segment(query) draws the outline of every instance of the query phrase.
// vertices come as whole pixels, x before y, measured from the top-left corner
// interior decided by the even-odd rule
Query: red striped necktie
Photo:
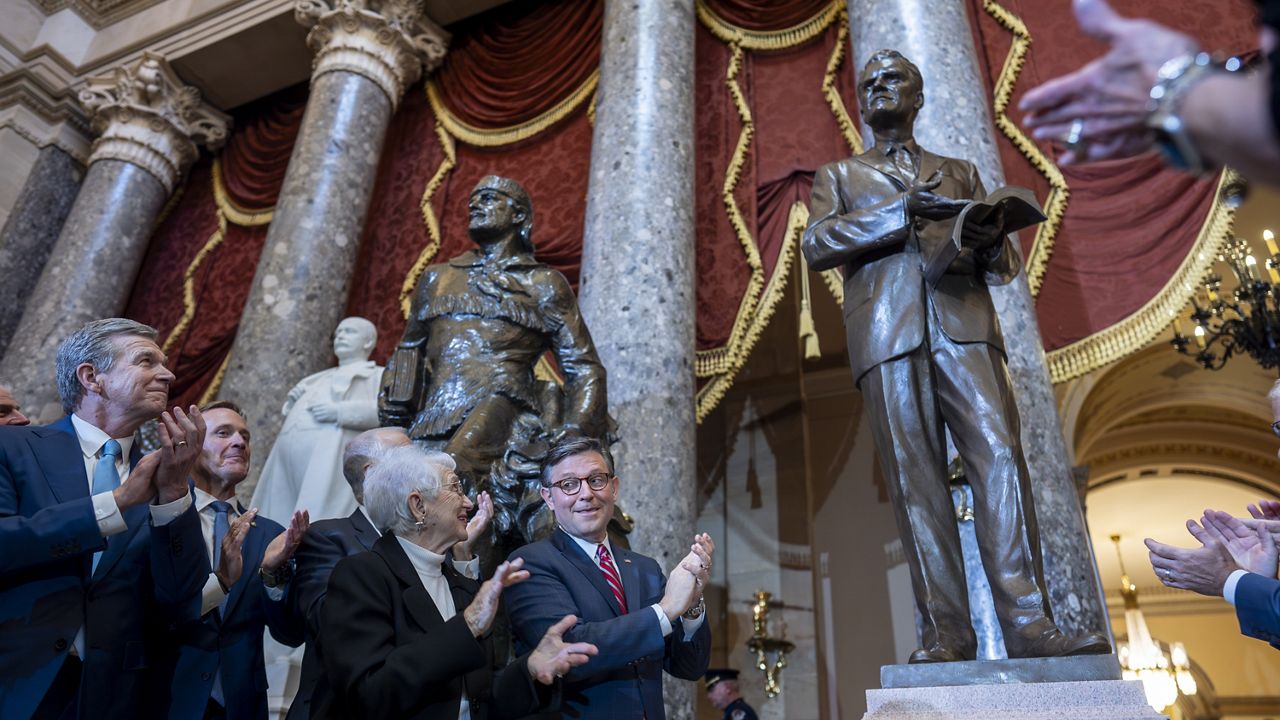
[[[628,612],[620,576],[608,549],[603,543],[597,546],[597,560],[604,576],[618,603],[622,614],[626,614]]]

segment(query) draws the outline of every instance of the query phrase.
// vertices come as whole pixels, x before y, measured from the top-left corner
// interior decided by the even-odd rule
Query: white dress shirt
[[[417,545],[397,535],[396,539],[404,550],[426,590],[434,602],[437,609],[444,620],[448,621],[458,613],[447,580],[443,575],[441,567],[445,557]],[[458,718],[462,720],[470,720],[471,716],[468,698],[464,695],[461,699]]]
[[[227,595],[222,589],[216,575],[217,568],[213,566],[214,550],[213,546],[214,528],[217,512],[211,505],[218,499],[197,487],[194,488],[195,502],[210,565],[213,570],[209,575],[203,588],[201,614],[203,616],[220,605]],[[275,602],[283,598],[285,590],[284,584],[276,587],[263,587],[269,598]],[[227,516],[229,525],[241,516],[240,507],[233,497],[228,503],[230,507]],[[245,563],[242,572],[257,572],[257,568]]]
[[[621,571],[620,567],[607,536],[602,544],[577,537],[560,528],[563,532],[581,547],[587,555],[603,573],[598,556],[598,547],[604,544],[618,571],[619,579],[621,583]],[[681,623],[684,630],[683,637],[685,641],[690,640],[705,620],[705,612],[695,620],[681,617]],[[670,635],[673,630],[672,624],[658,602],[650,606],[657,613],[663,637]]]
[[[104,445],[111,439],[105,432],[72,413],[71,420],[83,457],[87,484],[92,494],[94,473]],[[109,537],[127,530],[127,525],[111,491],[91,495],[96,520],[102,537]],[[189,492],[181,499],[167,504],[150,506],[151,521],[154,526],[167,525],[183,513],[191,504],[191,496]],[[124,438],[115,438],[121,448],[121,455],[115,463],[121,486],[128,480],[131,470],[130,457],[134,437],[129,436]],[[77,656],[83,658],[85,653],[85,631],[82,625],[73,641],[73,648]]]

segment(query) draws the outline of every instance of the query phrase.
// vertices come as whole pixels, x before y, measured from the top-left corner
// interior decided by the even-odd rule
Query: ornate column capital
[[[168,192],[172,192],[178,179],[186,168],[197,156],[197,142],[216,149],[226,140],[231,118],[202,102],[198,89],[183,84],[162,56],[145,51],[135,63],[118,67],[110,74],[90,78],[79,94],[79,101],[91,115],[91,129],[97,137],[93,144],[88,164],[103,159],[116,159],[139,166],[156,176]]]
[[[300,24],[311,28],[306,42],[315,54],[312,80],[327,72],[346,71],[363,76],[377,84],[387,95],[394,110],[408,85],[420,78],[424,67],[428,74],[440,65],[446,52],[450,34],[425,15],[422,0],[296,0],[295,17]]]

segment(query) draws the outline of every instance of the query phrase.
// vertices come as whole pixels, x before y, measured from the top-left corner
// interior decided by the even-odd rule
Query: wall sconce
[[[787,666],[786,657],[795,647],[794,643],[768,635],[768,617],[771,607],[771,593],[762,590],[755,593],[756,600],[753,606],[753,636],[747,640],[747,651],[756,655],[756,667],[764,673],[766,696],[773,698],[780,694],[779,677],[780,671]]]

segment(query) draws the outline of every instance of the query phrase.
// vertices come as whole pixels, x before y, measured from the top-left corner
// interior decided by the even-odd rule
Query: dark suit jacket
[[[1236,587],[1234,600],[1238,620],[1243,634],[1263,640],[1280,649],[1280,581],[1249,572],[1241,578]]]
[[[446,562],[443,567],[458,614],[445,621],[397,539],[389,533],[376,542],[371,552],[356,554],[339,562],[331,577],[322,612],[320,651],[329,685],[320,687],[313,699],[313,715],[324,718],[411,718],[423,720],[456,720],[464,692],[470,701],[472,720],[519,718],[559,701],[552,688],[535,684],[527,669],[527,654],[496,673],[492,668],[493,647],[490,638],[476,639],[462,616],[480,586],[460,574]]]
[[[168,716],[174,720],[202,717],[211,695],[215,674],[220,669],[227,719],[232,720],[266,720],[268,711],[263,639],[264,629],[269,629],[276,641],[296,647],[303,640],[302,619],[291,616],[287,585],[280,600],[271,600],[258,572],[267,545],[285,530],[277,522],[259,516],[247,534],[242,549],[244,564],[240,579],[232,586],[222,614],[216,608],[200,618],[201,599],[197,596],[185,605],[185,621],[176,628],[176,656],[172,664]],[[205,579],[213,571],[207,552],[200,557]]]
[[[331,574],[339,561],[346,557],[371,549],[380,536],[358,507],[349,517],[317,521],[311,525],[295,555],[297,569],[290,592],[296,616],[305,619],[306,645],[298,691],[287,715],[288,720],[300,720],[311,717],[312,696],[318,685],[325,679],[318,649],[322,610]]]
[[[879,363],[908,353],[920,346],[926,336],[928,313],[924,275],[925,261],[939,245],[949,242],[955,219],[937,222],[909,218],[905,192],[916,179],[904,177],[878,147],[860,155],[823,166],[816,172],[810,203],[810,221],[803,235],[802,249],[810,267],[818,271],[841,267],[844,275],[844,314],[851,364],[856,380]],[[944,333],[957,343],[983,342],[1003,351],[1003,343],[987,285],[1008,283],[1021,268],[1017,252],[1007,237],[994,258],[982,259],[966,249],[929,294]],[[986,195],[976,168],[967,161],[943,157],[921,150],[917,177],[922,181],[941,170],[941,183],[933,192],[953,198],[982,199]]]
[[[566,615],[575,614],[580,622],[563,635],[566,641],[595,643],[599,654],[566,675],[562,711],[564,717],[665,719],[661,671],[682,679],[696,680],[708,669],[711,639],[707,620],[687,642],[680,621],[673,623],[672,633],[664,639],[659,620],[649,606],[662,600],[666,580],[655,560],[614,545],[613,550],[630,613],[623,615],[597,564],[564,531],[557,529],[549,538],[525,546],[512,553],[511,558],[522,558],[531,578],[504,590],[504,599],[519,652],[535,646],[547,629]]]
[[[171,523],[153,528],[147,506],[136,506],[123,512],[128,530],[105,539],[99,534],[81,451],[70,417],[45,427],[0,427],[0,717],[26,718],[40,702],[65,659],[80,628],[85,627],[85,655],[79,699],[81,712],[96,718],[132,718],[148,714],[150,673],[167,641],[169,610],[199,592],[204,579],[199,561],[204,555],[199,522],[193,506]],[[97,570],[90,576],[94,551],[105,550]],[[141,453],[135,444],[131,460],[135,465]]]

